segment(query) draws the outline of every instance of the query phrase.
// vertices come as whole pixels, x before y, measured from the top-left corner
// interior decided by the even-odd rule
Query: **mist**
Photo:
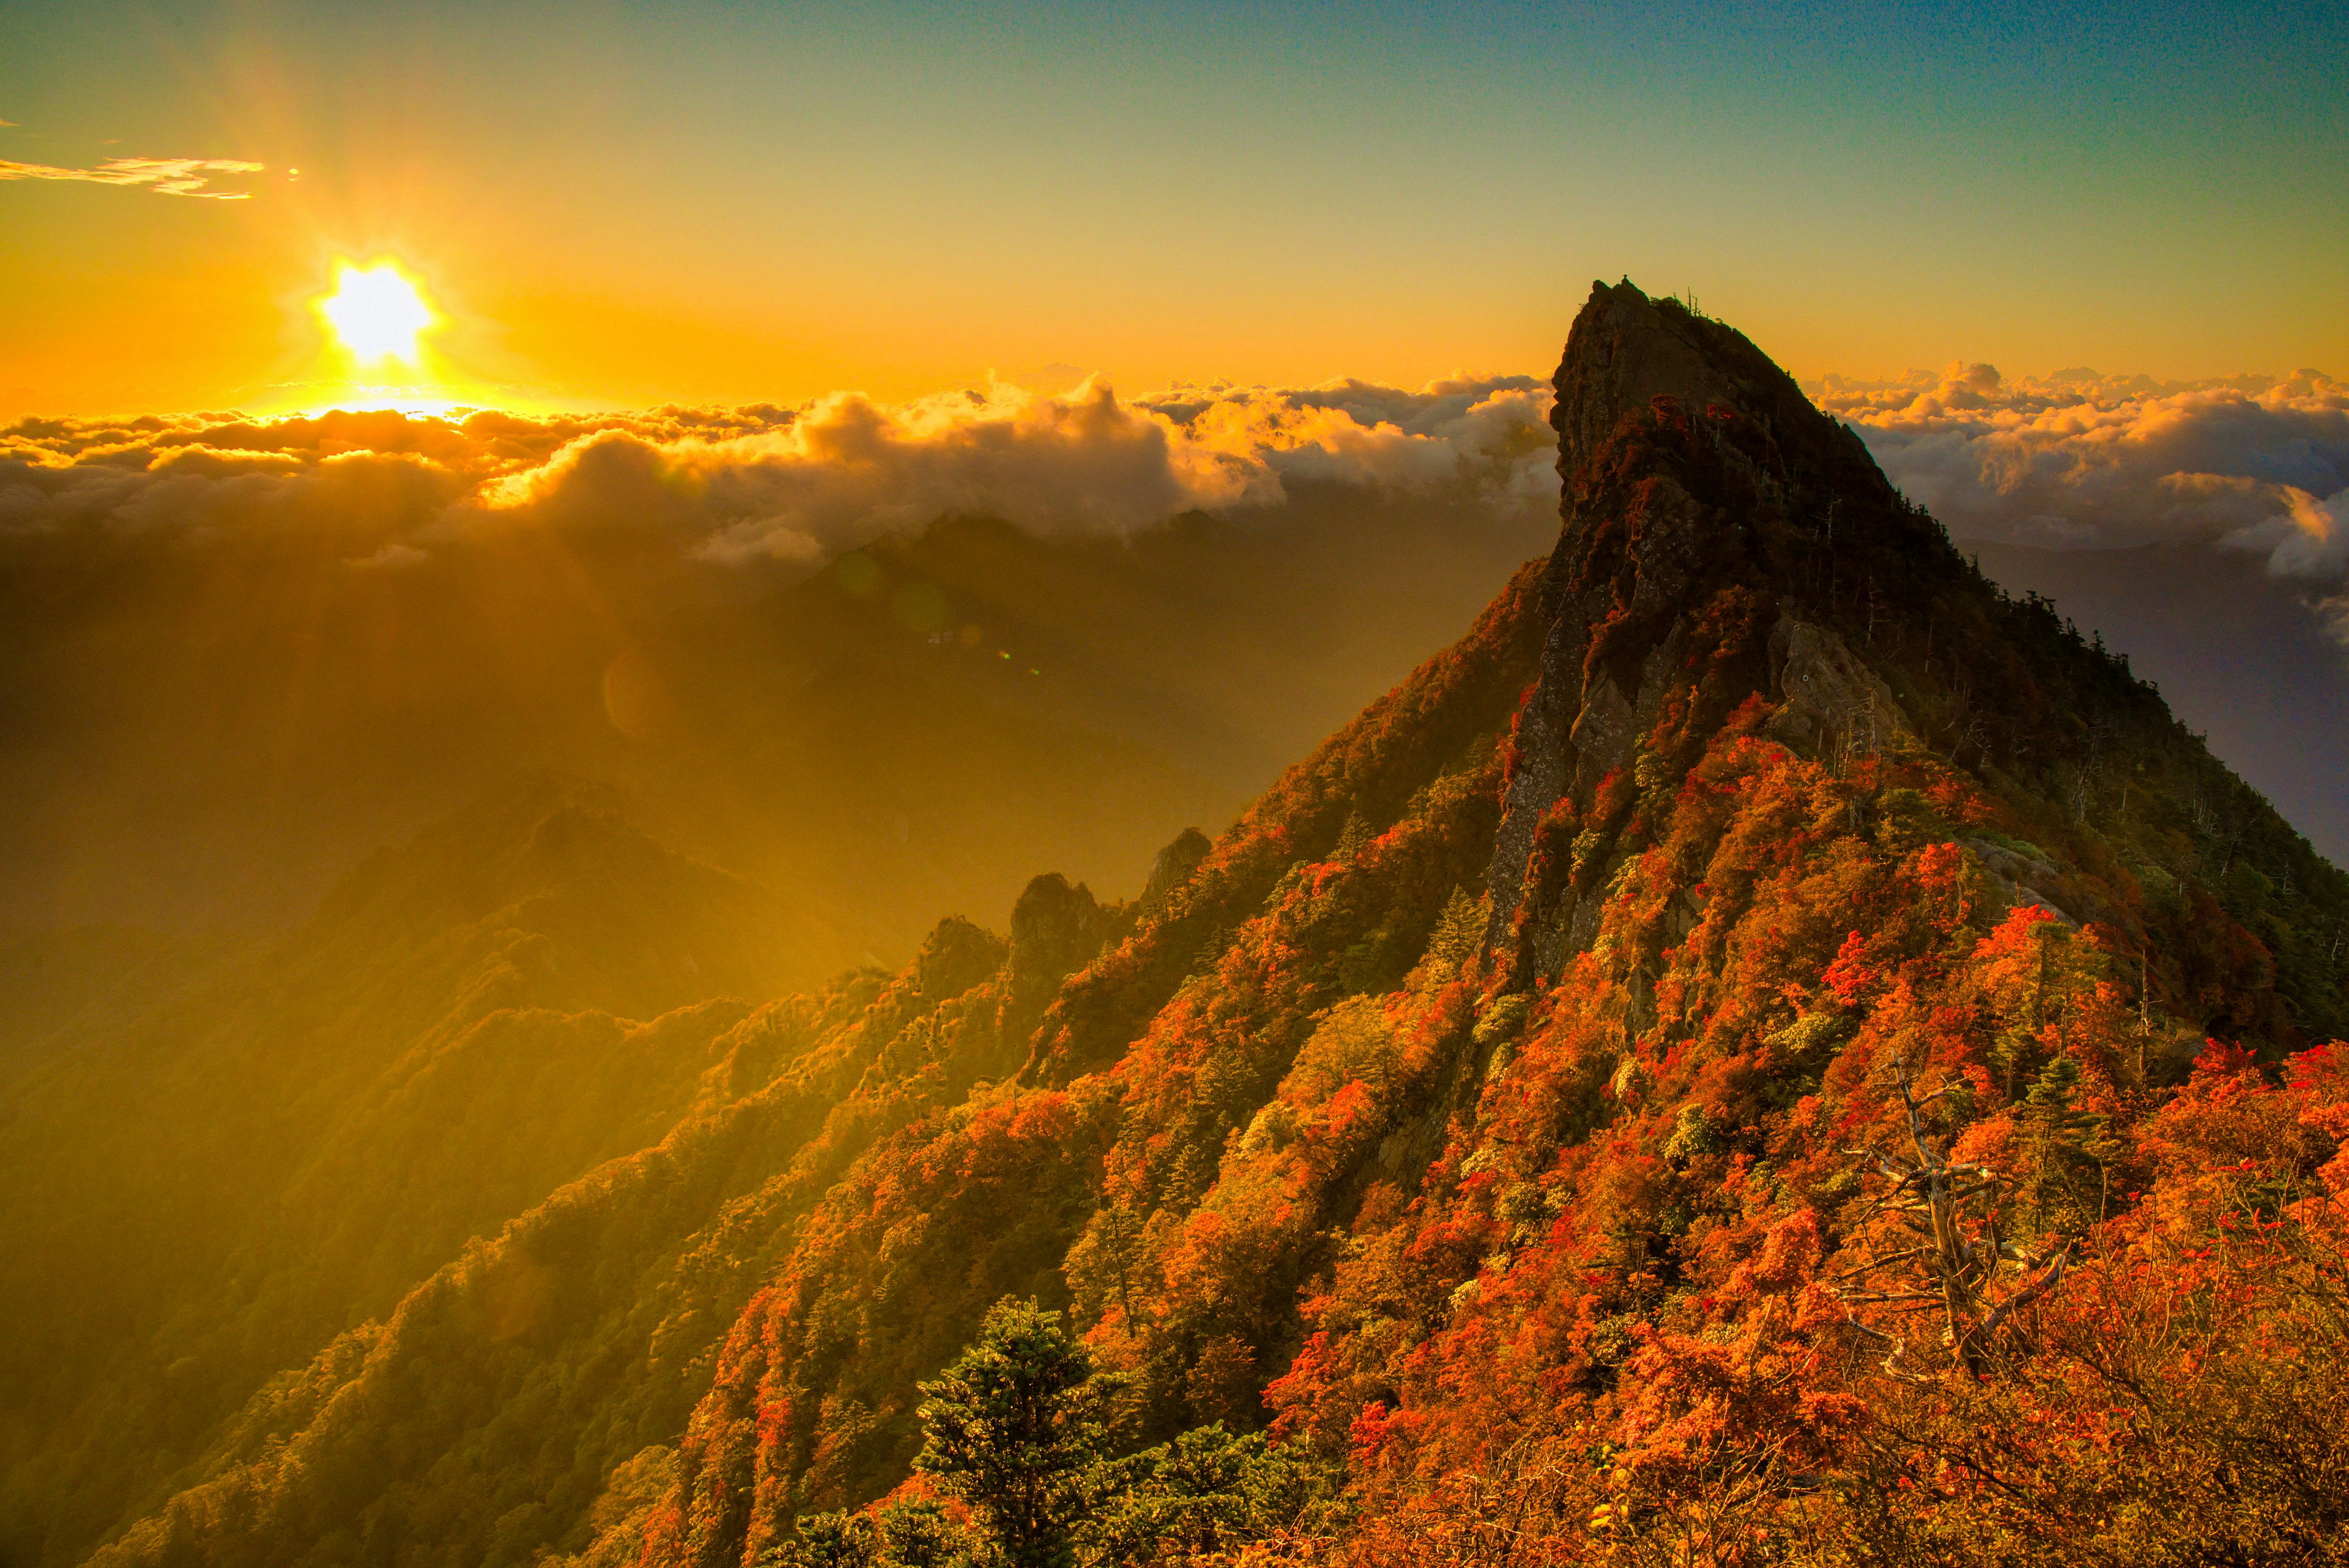
[[[0,783],[16,806],[0,837],[0,919],[22,930],[120,923],[179,931],[273,929],[299,919],[351,865],[513,776],[538,769],[612,783],[674,843],[763,878],[828,933],[793,971],[810,981],[843,963],[901,954],[942,909],[999,908],[1039,865],[1130,892],[1159,845],[1188,826],[1218,826],[1286,763],[1458,631],[1513,567],[1553,539],[1545,391],[1521,378],[1427,388],[1215,389],[1131,403],[1092,383],[1061,399],[998,386],[893,409],[845,395],[794,410],[762,406],[533,421],[495,412],[22,421],[0,441],[0,665],[10,672],[0,725]]]

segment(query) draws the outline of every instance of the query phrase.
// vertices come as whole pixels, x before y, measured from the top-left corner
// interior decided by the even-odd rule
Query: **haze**
[[[0,3],[0,1568],[755,1568],[1636,1561],[2285,1563],[2349,1542],[2349,6],[1062,5]]]

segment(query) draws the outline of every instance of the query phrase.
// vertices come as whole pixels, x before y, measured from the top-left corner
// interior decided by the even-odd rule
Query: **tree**
[[[968,1535],[933,1500],[901,1496],[871,1511],[844,1511],[803,1517],[797,1521],[797,1539],[779,1543],[760,1557],[760,1568],[966,1568],[973,1560]]]
[[[1984,1376],[1987,1348],[2013,1314],[2054,1288],[2064,1278],[2075,1245],[2069,1240],[2051,1256],[2021,1250],[2002,1234],[2002,1200],[2013,1183],[1989,1165],[1954,1161],[1930,1144],[1920,1116],[1924,1106],[1951,1093],[1951,1084],[1920,1097],[1914,1094],[1906,1061],[1896,1054],[1890,1064],[1916,1158],[1857,1148],[1892,1184],[1870,1207],[1870,1214],[1890,1214],[1909,1229],[1889,1254],[1878,1253],[1838,1278],[1846,1304],[1888,1304],[1898,1310],[1940,1308],[1947,1322],[1944,1339],[1967,1374],[1978,1379]],[[1922,1275],[1922,1288],[1870,1288],[1869,1276],[1897,1262]],[[1883,1365],[1898,1377],[1909,1376],[1899,1365],[1907,1336],[1889,1334],[1853,1318],[1855,1327],[1893,1346]],[[2012,1263],[2037,1273],[2001,1293],[2001,1274]]]
[[[920,1413],[928,1438],[915,1467],[968,1504],[1010,1568],[1065,1568],[1075,1562],[1073,1530],[1091,1502],[1092,1470],[1108,1448],[1106,1407],[1123,1380],[1093,1370],[1089,1352],[1062,1328],[1059,1314],[1007,1297],[989,1311],[974,1343],[934,1382],[923,1383]]]

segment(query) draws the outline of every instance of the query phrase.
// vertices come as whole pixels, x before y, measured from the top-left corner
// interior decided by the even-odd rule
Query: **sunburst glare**
[[[419,286],[394,262],[385,261],[363,269],[347,261],[337,264],[335,293],[318,299],[316,308],[340,343],[362,367],[395,359],[415,364],[419,357],[419,334],[437,325],[440,318],[426,301]]]

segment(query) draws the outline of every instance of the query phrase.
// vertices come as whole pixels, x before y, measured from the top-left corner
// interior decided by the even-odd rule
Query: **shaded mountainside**
[[[1313,1497],[1214,1480],[1206,1459],[1089,1469],[1095,1505],[1061,1544],[1087,1561],[1582,1562],[2304,1562],[2349,1553],[2343,1257],[2349,1254],[2348,882],[2169,718],[2158,697],[2040,600],[2002,596],[1746,339],[1628,285],[1594,289],[1557,374],[1564,532],[1469,631],[1292,769],[1217,841],[1177,840],[1136,905],[1103,907],[1058,877],[1030,884],[1002,938],[948,920],[910,965],[754,1010],[698,1008],[642,1026],[700,1065],[660,1140],[570,1182],[263,1390],[209,1437],[179,1492],[97,1552],[105,1564],[552,1562],[681,1565],[994,1560],[1009,1513],[949,1481],[921,1395],[1009,1295],[1061,1310],[1092,1367],[1113,1449],[1197,1457],[1255,1428],[1318,1478]],[[896,1494],[936,1551],[821,1515]],[[1143,1474],[1181,1505],[1135,1510]]]
[[[2334,864],[2349,864],[2349,798],[2338,783],[2349,771],[2349,729],[2323,718],[2349,711],[2349,666],[2302,584],[2272,575],[2257,556],[2188,545],[2156,545],[2120,549],[2052,549],[1985,541],[1968,545],[1987,574],[2017,596],[2036,590],[2132,659],[2137,673],[2153,680],[2178,717],[2238,769]]]
[[[811,987],[849,963],[902,961],[942,910],[1005,909],[1040,865],[1110,888],[1188,822],[1226,823],[1286,765],[1459,629],[1509,570],[1548,541],[1538,508],[1501,505],[1468,480],[1421,491],[1299,481],[1278,504],[1216,518],[1192,514],[1124,536],[1053,534],[985,515],[930,518],[831,562],[701,562],[656,527],[462,528],[389,571],[351,557],[372,548],[335,526],[229,531],[181,550],[138,530],[0,540],[0,930],[116,922],[174,932],[290,928],[361,855],[419,832],[515,774],[543,769],[616,783],[655,809],[663,841],[761,881],[793,900],[805,930],[790,982]],[[427,433],[436,421],[337,416],[336,440],[358,445]]]

